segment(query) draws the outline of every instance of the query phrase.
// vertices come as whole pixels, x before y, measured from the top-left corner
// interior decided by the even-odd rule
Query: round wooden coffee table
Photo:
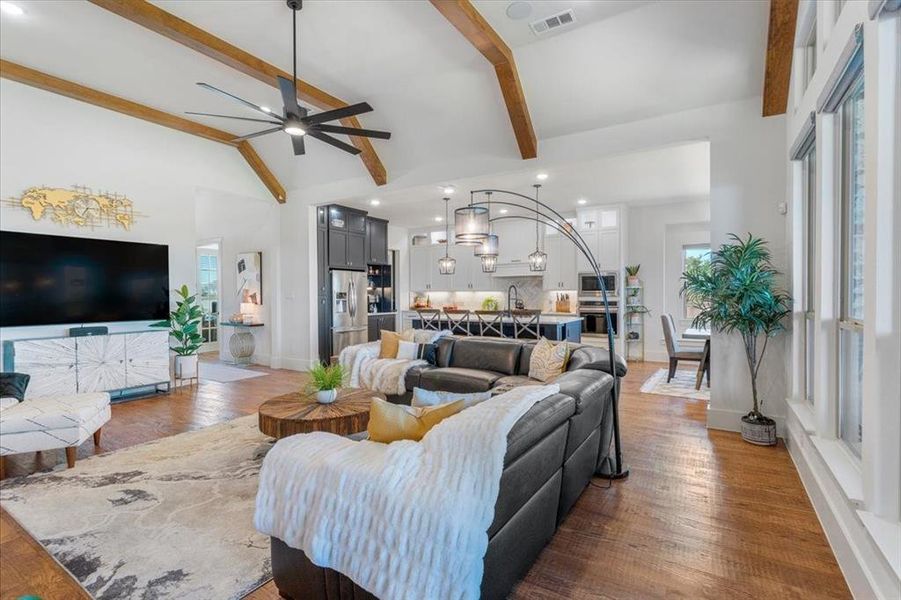
[[[273,398],[263,403],[259,409],[259,427],[262,433],[278,439],[300,433],[307,433],[315,431],[324,431],[342,435],[348,435],[364,431],[368,424],[371,400],[374,396],[386,401],[385,395],[374,391],[355,388],[340,389],[336,400],[330,404],[321,404],[316,401],[315,394],[309,395],[300,392],[296,392]]]

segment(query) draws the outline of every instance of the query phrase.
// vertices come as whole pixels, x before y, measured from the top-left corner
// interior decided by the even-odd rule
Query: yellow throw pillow
[[[425,407],[413,407],[395,404],[373,397],[371,405],[368,427],[369,441],[388,443],[400,440],[420,441],[430,429],[444,419],[462,411],[466,406],[465,400],[460,400],[435,406]]]
[[[567,341],[555,344],[542,337],[533,350],[530,359],[529,377],[544,382],[548,381],[564,372],[568,361],[570,352]]]
[[[402,339],[400,334],[390,331],[383,330],[380,332],[381,336],[381,341],[379,357],[380,359],[389,358],[396,358],[399,346],[399,341]]]

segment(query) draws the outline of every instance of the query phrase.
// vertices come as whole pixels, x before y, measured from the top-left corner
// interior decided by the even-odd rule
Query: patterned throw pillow
[[[401,440],[420,441],[430,429],[446,418],[458,413],[466,407],[463,400],[429,407],[414,407],[390,403],[373,396],[370,410],[370,414],[368,426],[369,440],[374,442],[389,443]]]
[[[399,342],[396,358],[411,360],[418,359],[425,360],[430,364],[437,365],[437,345],[433,344],[421,344],[401,339]]]
[[[20,402],[24,401],[26,389],[30,380],[30,375],[21,373],[8,372],[10,373],[0,373],[0,397],[8,398],[10,397],[14,398]]]
[[[533,349],[530,359],[529,377],[545,383],[564,372],[570,355],[569,345],[566,341],[555,344],[542,337]]]

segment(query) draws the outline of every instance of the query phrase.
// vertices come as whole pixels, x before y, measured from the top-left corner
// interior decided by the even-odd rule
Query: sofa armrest
[[[609,352],[607,349],[590,346],[580,346],[572,352],[567,368],[568,372],[580,369],[588,369],[602,371],[612,375],[613,372],[610,367]],[[616,354],[615,358],[616,376],[621,377],[626,375],[628,369],[625,361],[620,355]]]

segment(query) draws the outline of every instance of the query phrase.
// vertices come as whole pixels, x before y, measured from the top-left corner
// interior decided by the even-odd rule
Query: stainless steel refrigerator
[[[368,334],[367,291],[367,281],[366,272],[334,270],[330,272],[332,280],[332,355],[338,355],[343,348],[352,345],[366,343]]]

